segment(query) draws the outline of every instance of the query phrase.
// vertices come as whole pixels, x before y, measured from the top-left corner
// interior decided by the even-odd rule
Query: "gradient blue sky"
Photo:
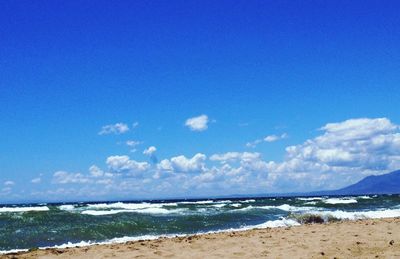
[[[400,1],[177,1],[0,1],[0,201],[98,199],[124,199],[301,191],[341,187],[372,173],[383,173],[398,167],[400,159],[400,139],[398,125],[400,121]],[[187,119],[206,114],[207,129],[196,131],[185,125]],[[103,126],[125,123],[130,131],[100,135]],[[369,148],[373,139],[383,137],[383,144]],[[139,141],[135,152],[125,143],[130,140]],[[151,145],[157,148],[153,154],[147,156],[142,152]],[[312,157],[303,154],[311,142],[314,148]],[[319,143],[318,136],[328,138],[329,146]],[[102,172],[94,174],[88,168],[94,165]],[[135,163],[143,163],[144,168],[137,168]],[[358,134],[364,132],[362,144]],[[192,159],[197,153],[205,156]]]

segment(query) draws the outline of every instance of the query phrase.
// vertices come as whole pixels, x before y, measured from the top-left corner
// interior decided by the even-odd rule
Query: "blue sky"
[[[0,1],[0,201],[152,198],[301,191],[337,188],[352,183],[366,175],[381,173],[400,168],[399,104],[400,96],[400,21],[398,1],[116,1]]]

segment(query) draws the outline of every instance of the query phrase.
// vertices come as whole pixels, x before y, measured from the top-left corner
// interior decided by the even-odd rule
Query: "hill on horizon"
[[[396,171],[389,173],[381,175],[374,175],[368,176],[356,183],[348,186],[341,189],[330,191],[313,192],[313,194],[326,195],[351,195],[374,194],[400,194],[400,170],[396,170]]]

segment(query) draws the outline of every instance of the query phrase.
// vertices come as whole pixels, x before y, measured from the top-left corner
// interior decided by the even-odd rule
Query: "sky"
[[[30,1],[0,1],[0,202],[144,199],[297,192],[340,188],[353,183],[368,175],[386,173],[400,168],[400,29],[400,1],[283,1],[176,1]]]

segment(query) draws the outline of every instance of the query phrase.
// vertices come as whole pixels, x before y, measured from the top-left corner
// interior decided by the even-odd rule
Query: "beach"
[[[351,221],[344,221],[321,224],[309,224],[290,227],[270,228],[207,234],[182,237],[166,238],[161,238],[154,240],[142,240],[120,244],[97,245],[73,248],[40,250],[4,255],[0,258],[132,258],[258,258],[400,258],[400,218],[388,218],[384,219],[370,219]]]

